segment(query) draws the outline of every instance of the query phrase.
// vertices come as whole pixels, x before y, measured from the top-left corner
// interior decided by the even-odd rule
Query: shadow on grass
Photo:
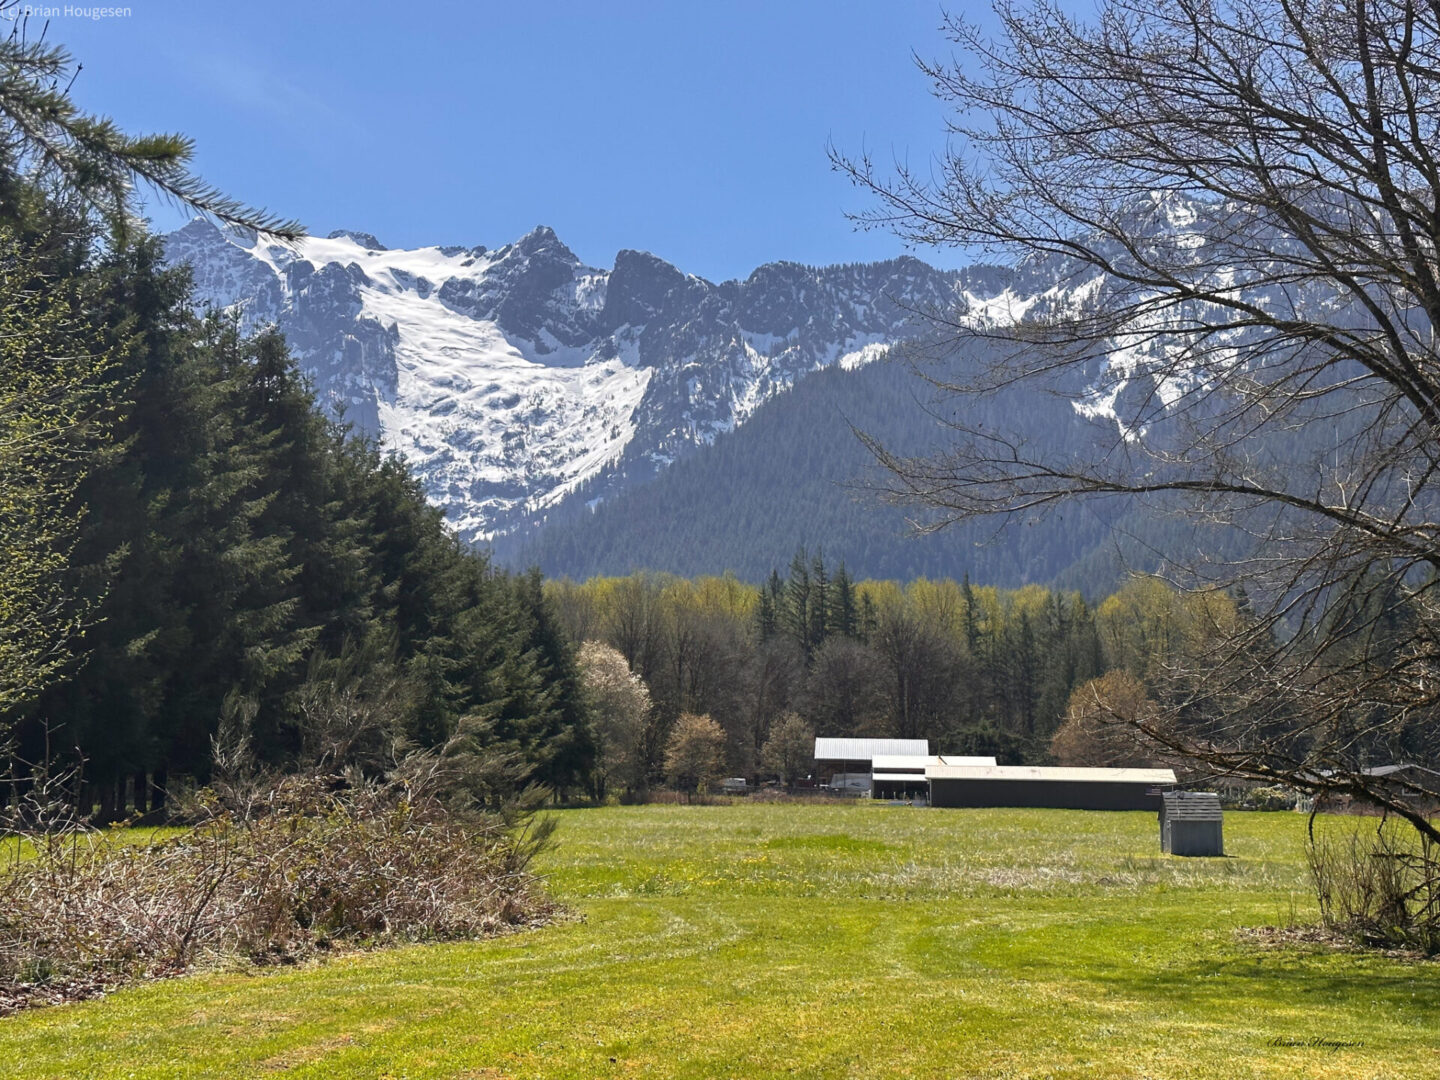
[[[1195,942],[1196,953],[1183,957],[1154,958],[1151,963],[1091,960],[1066,970],[1057,966],[1050,969],[1057,976],[1085,981],[1121,998],[1167,1001],[1186,1011],[1211,1015],[1229,1012],[1241,1027],[1273,1013],[1293,1026],[1296,1010],[1343,1013],[1353,1020],[1356,1004],[1364,1002],[1366,1015],[1391,1025],[1398,1021],[1428,1028],[1439,1041],[1440,1029],[1433,1026],[1433,1004],[1440,999],[1440,962],[1407,960],[1301,945],[1262,949],[1240,943]],[[1039,968],[1026,972],[1031,977],[1042,975]]]

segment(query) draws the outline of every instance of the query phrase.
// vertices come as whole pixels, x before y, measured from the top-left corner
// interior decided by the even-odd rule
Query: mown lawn
[[[783,1077],[1430,1078],[1440,1077],[1440,963],[1409,963],[1301,947],[1258,949],[1235,936],[1235,928],[1313,919],[1303,863],[1302,815],[1228,813],[1226,860],[1160,857],[1152,814],[917,809],[862,804],[622,808],[565,812],[558,847],[544,862],[553,887],[584,919],[487,943],[420,947],[337,959],[318,967],[261,974],[210,974],[133,988],[99,1001],[0,1019],[0,1077]]]
[[[132,828],[117,825],[108,827],[105,831],[76,834],[81,840],[114,841],[128,845],[140,845],[161,842],[185,831],[181,828],[162,826]],[[36,854],[36,847],[30,839],[15,835],[0,836],[0,871],[16,862],[34,858]]]

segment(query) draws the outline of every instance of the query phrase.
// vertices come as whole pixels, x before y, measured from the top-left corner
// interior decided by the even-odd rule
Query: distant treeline
[[[996,755],[1004,763],[1039,763],[1050,760],[1051,743],[1077,687],[1117,668],[1147,683],[1177,650],[1194,647],[1216,623],[1235,618],[1238,600],[1229,594],[1180,593],[1154,577],[1136,577],[1093,609],[1078,594],[1034,586],[1008,591],[955,580],[853,581],[844,567],[802,550],[796,554],[784,576],[775,571],[761,588],[728,576],[687,579],[655,574],[546,583],[559,622],[573,641],[598,640],[618,650],[649,688],[658,720],[649,751],[651,773],[658,776],[666,729],[683,713],[709,714],[725,728],[731,773],[755,776],[773,729],[787,713],[797,713],[817,734],[927,738],[938,752]]]

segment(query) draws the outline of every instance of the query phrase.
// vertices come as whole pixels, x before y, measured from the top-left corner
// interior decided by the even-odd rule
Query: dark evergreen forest
[[[664,470],[658,477],[590,510],[584,488],[557,507],[535,540],[523,545],[497,543],[497,558],[515,565],[538,565],[549,575],[582,579],[595,574],[623,574],[646,569],[691,576],[729,569],[748,582],[763,582],[777,555],[801,545],[844,554],[854,575],[869,578],[963,577],[1010,589],[1033,583],[1078,590],[1097,601],[1121,585],[1131,572],[1153,572],[1172,560],[1183,563],[1200,550],[1243,552],[1246,542],[1239,533],[1204,531],[1180,504],[1142,506],[1098,499],[1068,504],[1047,515],[1000,524],[971,524],[920,534],[912,523],[918,508],[892,505],[879,492],[887,480],[856,433],[861,431],[895,453],[918,456],[941,451],[947,439],[946,421],[958,417],[996,430],[1021,427],[1033,447],[1081,455],[1102,452],[1101,422],[1082,419],[1065,400],[1031,391],[1003,390],[981,397],[943,394],[928,380],[951,381],[983,361],[974,355],[914,365],[899,357],[851,371],[832,369],[816,372],[763,406],[742,426]]]
[[[47,288],[73,278],[85,302],[73,314],[107,344],[110,361],[91,393],[105,403],[75,435],[74,535],[67,537],[59,617],[77,626],[66,663],[4,717],[19,759],[35,763],[48,755],[83,756],[90,799],[103,813],[153,809],[176,778],[208,779],[217,735],[243,742],[262,766],[293,761],[325,712],[383,708],[388,732],[412,746],[439,746],[460,732],[510,761],[513,782],[540,782],[562,792],[585,783],[593,756],[570,648],[547,611],[538,575],[499,573],[482,554],[462,548],[403,465],[320,412],[278,334],[242,335],[229,316],[194,310],[186,270],[162,268],[157,241],[138,234],[119,241],[88,227],[86,216],[37,195],[24,204],[9,203],[1,229],[43,267]]]

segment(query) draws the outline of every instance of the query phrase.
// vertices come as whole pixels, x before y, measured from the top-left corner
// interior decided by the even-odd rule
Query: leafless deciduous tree
[[[945,455],[909,460],[873,447],[893,478],[893,493],[937,510],[942,523],[991,515],[1031,515],[1075,498],[1141,498],[1252,535],[1254,555],[1244,566],[1190,565],[1193,587],[1248,587],[1241,612],[1174,656],[1155,691],[1164,707],[1135,719],[1148,739],[1226,774],[1365,798],[1440,840],[1421,807],[1440,798],[1424,779],[1372,776],[1366,764],[1435,757],[1440,681],[1440,488],[1440,356],[1435,338],[1440,299],[1440,4],[1423,0],[1182,0],[1158,5],[1111,0],[1082,20],[1055,4],[1000,1],[992,33],[955,18],[946,22],[956,58],[921,66],[952,113],[950,147],[927,171],[836,154],[835,162],[878,198],[862,221],[892,228],[913,242],[991,252],[1036,300],[1021,311],[961,304],[940,321],[950,342],[978,359],[951,391],[986,394],[1022,383],[1067,397],[1107,435],[1095,446],[1065,451],[959,421]]]

